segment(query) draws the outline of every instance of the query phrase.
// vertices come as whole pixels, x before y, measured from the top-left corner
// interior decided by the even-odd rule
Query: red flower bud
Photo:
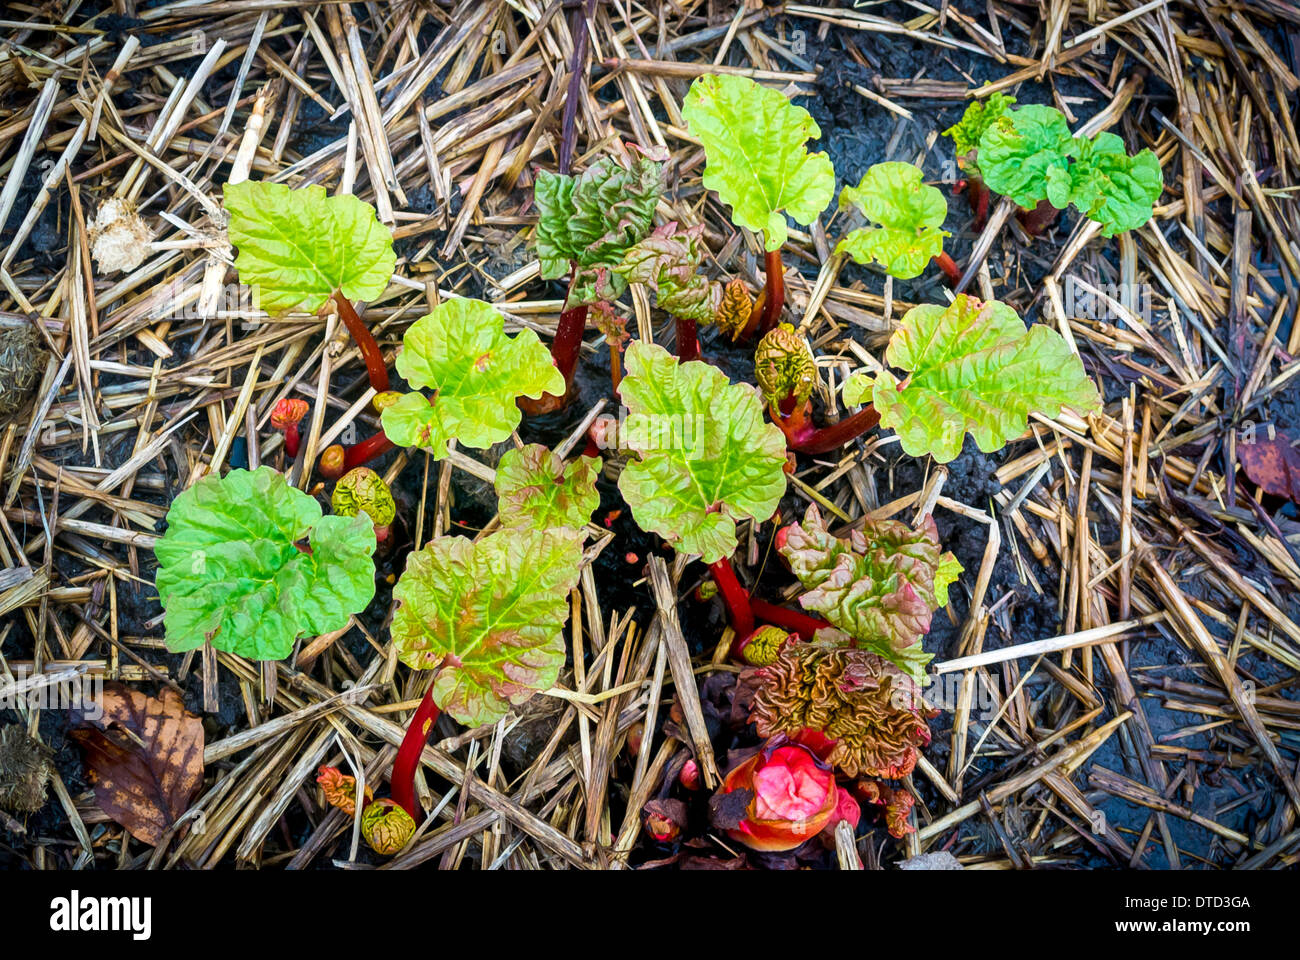
[[[684,788],[693,791],[698,790],[700,786],[700,773],[698,765],[694,759],[688,759],[683,766],[679,776],[679,781]]]
[[[784,742],[777,746],[770,746],[736,767],[727,775],[722,792],[727,793],[740,789],[750,790],[754,794],[736,828],[727,830],[729,836],[755,850],[776,852],[794,849],[822,830],[836,811],[839,800],[833,770],[818,760],[813,752],[802,745]]]

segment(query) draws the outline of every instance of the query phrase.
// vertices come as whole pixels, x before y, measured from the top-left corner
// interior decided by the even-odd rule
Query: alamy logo
[[[74,888],[68,897],[58,897],[51,901],[50,929],[55,932],[130,932],[135,941],[149,940],[151,933],[151,897],[83,897]]]

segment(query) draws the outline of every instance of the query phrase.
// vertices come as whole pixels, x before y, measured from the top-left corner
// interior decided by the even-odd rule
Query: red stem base
[[[787,416],[775,415],[773,420],[786,436],[788,447],[798,452],[811,455],[828,453],[857,438],[878,424],[881,417],[872,404],[834,424],[821,428],[816,428],[809,414],[811,406],[808,402]]]
[[[683,362],[700,359],[701,355],[698,337],[697,323],[695,319],[676,317],[677,352],[678,359]]]
[[[798,634],[802,640],[811,642],[817,630],[830,626],[825,620],[805,613],[769,603],[760,599],[751,597],[749,601],[754,615],[760,620]]]
[[[937,257],[933,258],[934,263],[942,270],[950,287],[956,287],[960,281],[961,276],[961,272],[953,260],[947,252],[941,252]]]
[[[726,603],[735,635],[733,642],[733,652],[754,631],[754,618],[751,610],[749,594],[740,584],[732,567],[730,558],[724,558],[710,565],[710,571]]]

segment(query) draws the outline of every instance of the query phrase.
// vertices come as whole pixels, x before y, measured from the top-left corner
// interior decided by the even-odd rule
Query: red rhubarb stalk
[[[328,479],[338,479],[350,470],[363,465],[394,448],[394,444],[382,430],[360,442],[345,448],[340,447],[342,454],[341,461],[334,451],[334,446],[329,447],[322,455],[320,463],[320,472]]]
[[[676,322],[677,346],[678,359],[683,362],[700,359],[697,324],[696,319],[677,317]]]
[[[710,571],[721,592],[729,612],[736,643],[742,643],[754,631],[754,619],[750,604],[750,597],[738,581],[729,558],[724,558],[710,565]]]
[[[933,259],[936,265],[944,272],[949,286],[955,287],[960,281],[961,273],[954,261],[947,252],[942,252]]]
[[[531,415],[545,414],[561,409],[566,405],[573,381],[586,328],[589,308],[586,304],[568,308],[566,296],[566,307],[561,313],[551,348],[552,361],[565,379],[565,390],[562,396],[544,394],[536,400],[522,396],[518,401],[521,409]]]
[[[810,405],[806,403],[789,415],[775,418],[776,425],[786,434],[788,448],[805,454],[816,455],[830,452],[857,438],[878,424],[880,416],[872,404],[834,424],[817,429],[809,415]]]
[[[749,601],[752,612],[757,619],[789,631],[798,633],[801,639],[808,642],[812,641],[817,630],[830,626],[827,622],[817,617],[751,597]]]
[[[1060,210],[1044,199],[1032,210],[1017,209],[1017,217],[1023,227],[1030,236],[1038,236],[1050,228],[1060,214]]]
[[[371,385],[378,394],[389,390],[389,379],[382,352],[375,339],[357,313],[350,301],[338,291],[334,291],[333,299],[338,309],[339,315],[359,348],[367,368]]]
[[[391,798],[406,811],[417,824],[422,820],[422,814],[415,797],[414,780],[423,750],[429,735],[440,714],[440,710],[433,701],[434,684],[432,680],[407,729],[393,764],[391,775]]]
[[[784,287],[783,266],[780,249],[765,252],[765,264],[766,282],[763,298],[763,312],[756,334],[761,337],[777,325],[784,303]]]

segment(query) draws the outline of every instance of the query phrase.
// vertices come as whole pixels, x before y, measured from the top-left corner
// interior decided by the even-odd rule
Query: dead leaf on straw
[[[1262,436],[1258,436],[1251,442],[1240,442],[1236,448],[1238,457],[1249,479],[1271,494],[1288,498],[1300,504],[1300,452],[1295,448],[1296,439],[1288,431],[1268,429]]]
[[[166,830],[186,811],[202,782],[204,737],[201,720],[186,711],[180,696],[168,687],[155,699],[118,683],[106,683],[100,701],[103,712],[97,719],[83,713],[71,734],[84,753],[88,774],[101,809],[141,842],[157,846]]]

